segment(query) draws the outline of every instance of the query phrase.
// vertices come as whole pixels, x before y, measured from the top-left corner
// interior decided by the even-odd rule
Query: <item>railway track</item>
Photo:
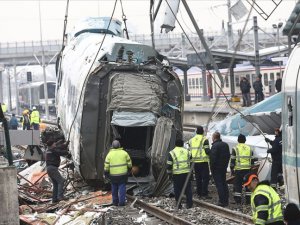
[[[162,224],[181,225],[195,225],[195,224],[181,218],[166,211],[162,209],[149,204],[139,200],[136,198],[130,195],[127,195],[127,200],[130,201],[133,206],[137,206],[138,208],[142,209],[149,214],[155,217],[153,220],[152,218],[149,224]]]
[[[114,212],[114,219],[125,220],[125,217],[133,219],[135,223],[149,225],[155,224],[168,225],[166,224],[175,225],[191,225],[202,224],[195,220],[191,221],[190,217],[186,215],[193,213],[197,218],[198,213],[196,208],[192,211],[188,210],[183,212],[177,211],[168,212],[162,208],[157,207],[152,204],[145,201],[142,201],[130,195],[127,195],[127,199],[129,203],[127,207],[120,210],[124,210],[126,216],[123,216],[118,213]],[[244,225],[253,224],[250,216],[239,213],[241,212],[234,211],[211,204],[200,200],[194,199],[194,206],[199,208],[202,213],[207,214],[221,218],[227,219],[230,225],[233,221],[235,225],[236,224],[246,224]],[[113,223],[120,224],[114,220],[113,219]],[[103,223],[106,224],[112,224],[107,220],[105,220],[109,223]],[[121,207],[117,207],[119,211]]]
[[[193,200],[194,206],[198,206],[211,212],[222,217],[238,223],[248,225],[253,224],[252,219],[249,215],[243,214],[239,212],[220,207],[200,200],[194,199]]]

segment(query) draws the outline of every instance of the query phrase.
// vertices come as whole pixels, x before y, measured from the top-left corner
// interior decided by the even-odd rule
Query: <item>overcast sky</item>
[[[40,40],[39,7],[39,0],[31,1],[25,0],[21,1],[7,0],[0,0],[0,42],[6,42]],[[225,5],[228,0],[187,0],[187,1],[200,27],[207,31],[217,31],[221,30],[222,19],[227,21],[227,9]],[[44,40],[61,39],[63,34],[63,26],[66,8],[66,0],[40,0],[41,11],[42,35]],[[89,16],[110,16],[114,5],[115,0],[95,0],[91,1],[85,0],[70,0],[68,19],[68,30],[70,30],[79,19]],[[144,34],[150,34],[149,15],[149,0],[123,0],[124,11],[126,15],[129,28],[132,33]],[[255,11],[251,15],[258,15],[258,25],[263,28],[271,28],[273,23],[284,22],[288,19],[294,7],[297,0],[283,0],[276,10],[267,21],[263,20]],[[189,19],[181,2],[178,18],[182,23],[188,33],[193,29]],[[257,0],[258,4],[267,12],[274,7],[272,0]],[[113,17],[121,19],[122,14],[119,0]],[[242,28],[243,22],[238,23],[233,19],[235,29]],[[173,32],[178,33],[182,33],[178,25]],[[243,0],[245,5],[249,10],[249,4]],[[232,4],[236,2],[236,0],[232,0]],[[249,21],[249,27],[253,23]],[[274,0],[278,2],[281,0]]]

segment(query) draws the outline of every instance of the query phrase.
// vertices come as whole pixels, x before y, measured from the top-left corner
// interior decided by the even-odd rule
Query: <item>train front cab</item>
[[[299,205],[300,195],[300,127],[300,116],[298,121],[298,116],[300,112],[300,44],[294,48],[294,49],[290,56],[285,72],[283,79],[283,94],[282,117],[283,148],[283,173],[285,181],[286,187],[286,195],[288,202],[293,202]]]

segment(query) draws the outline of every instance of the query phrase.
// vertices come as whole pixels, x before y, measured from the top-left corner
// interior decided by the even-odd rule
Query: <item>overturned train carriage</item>
[[[77,169],[85,180],[98,183],[102,180],[104,161],[112,141],[117,138],[121,140],[122,145],[132,158],[133,164],[139,168],[137,177],[148,177],[152,174],[157,178],[163,170],[166,159],[166,153],[174,147],[175,139],[182,137],[182,121],[181,114],[183,109],[182,86],[176,74],[162,64],[163,57],[150,47],[118,37],[117,21],[112,21],[114,29],[104,30],[96,28],[85,28],[74,33],[61,55],[60,59],[61,69],[58,73],[57,96],[56,94],[57,112],[61,128],[66,138],[70,139],[70,149]],[[97,26],[97,19],[92,19]],[[104,39],[104,31],[108,33]],[[101,24],[106,24],[105,18]]]

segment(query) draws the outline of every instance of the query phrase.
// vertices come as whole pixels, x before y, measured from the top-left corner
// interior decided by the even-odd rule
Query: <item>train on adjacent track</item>
[[[21,108],[25,108],[29,109],[31,105],[32,106],[36,106],[38,110],[43,111],[45,110],[45,105],[44,86],[44,82],[31,82],[26,84],[20,85],[19,90],[19,100]],[[48,100],[49,112],[55,113],[56,108],[55,105],[55,96],[56,82],[52,81],[48,81],[47,84],[48,96]]]
[[[274,86],[277,76],[283,77],[285,66],[278,66],[265,66],[260,68],[260,70],[262,77],[263,91],[265,96],[267,97],[275,93],[276,91]],[[253,83],[257,77],[255,73],[255,68],[252,66],[242,66],[234,68],[234,85],[235,95],[241,97],[240,82],[242,77],[244,77],[249,81],[251,86],[250,93],[253,99],[254,95]],[[203,85],[202,72],[200,68],[192,68],[187,74],[188,94],[193,98],[201,98],[203,95]],[[214,98],[218,95],[219,89],[215,83],[211,76],[215,75],[215,71],[206,71],[207,96]],[[231,97],[231,86],[230,79],[228,73],[228,69],[220,69],[220,72],[224,79],[224,86],[222,86],[222,90],[227,97]],[[179,73],[180,79],[183,85],[184,83],[183,73]],[[216,80],[220,83],[218,78],[215,76]],[[219,96],[223,98],[223,93]]]
[[[90,185],[103,183],[104,160],[113,140],[117,139],[121,140],[121,144],[131,157],[134,166],[139,168],[136,176],[146,178],[153,174],[155,178],[162,175],[166,152],[174,147],[176,138],[182,137],[182,124],[183,94],[181,82],[176,73],[171,70],[167,64],[168,60],[150,47],[121,37],[122,32],[120,21],[108,18],[88,18],[76,26],[68,36],[67,44],[61,53],[57,63],[57,89],[56,93],[57,115],[61,129],[66,139],[70,141],[69,147],[72,154],[75,167]]]

